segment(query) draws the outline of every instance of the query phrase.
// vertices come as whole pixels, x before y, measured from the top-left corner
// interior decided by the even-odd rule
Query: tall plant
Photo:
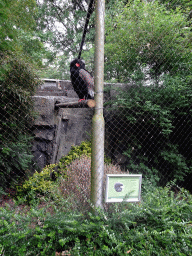
[[[116,121],[120,120],[113,133],[117,148],[124,146],[124,153],[127,157],[128,161],[128,169],[130,172],[143,173],[144,177],[150,180],[154,184],[165,185],[168,180],[176,179],[180,182],[184,181],[185,177],[191,170],[191,155],[192,145],[190,140],[192,120],[190,110],[192,104],[191,91],[191,85],[185,83],[182,87],[180,80],[167,78],[162,87],[158,88],[152,86],[148,87],[139,86],[130,88],[128,92],[123,92],[118,95],[114,104]],[[128,138],[126,145],[124,137]],[[119,136],[119,130],[121,130],[121,136]]]
[[[2,54],[1,64],[0,93],[1,97],[0,106],[0,118],[1,122],[0,127],[0,172],[1,186],[6,186],[10,185],[11,181],[16,179],[19,176],[23,176],[31,164],[32,154],[30,151],[29,143],[31,135],[30,131],[31,123],[33,116],[32,111],[33,107],[32,96],[39,82],[33,70],[30,65],[15,56],[7,56]]]
[[[34,63],[36,67],[41,63],[41,54],[39,57],[36,50],[38,49],[40,53],[43,48],[38,38],[34,38],[35,22],[36,2],[33,0],[15,1],[17,0],[9,1],[4,0],[0,2],[0,67],[0,185],[4,188],[8,187],[14,181],[19,177],[24,175],[26,170],[30,168],[32,156],[30,149],[29,142],[31,137],[30,130],[30,126],[32,118],[32,107],[33,105],[31,96],[33,95],[39,82],[35,74]]]
[[[191,47],[190,40],[191,36],[190,27],[187,18],[180,9],[173,10],[169,10],[162,4],[157,1],[148,2],[135,0],[137,1],[132,1],[125,6],[121,4],[116,5],[116,10],[111,11],[107,17],[106,22],[106,42],[105,47],[106,75],[106,79],[121,82],[128,82],[137,79],[138,80],[145,79],[149,74],[151,78],[155,78],[157,83],[159,80],[159,76],[163,74],[168,73],[172,75],[187,69],[190,70],[191,64]]]
[[[145,178],[149,179],[153,184],[165,185],[167,181],[175,178],[181,183],[191,171],[191,153],[192,146],[190,141],[191,131],[190,126],[192,121],[190,111],[192,102],[191,95],[191,47],[190,40],[191,36],[190,25],[184,12],[178,8],[173,9],[169,8],[158,1],[129,1],[127,5],[118,2],[116,6],[117,10],[113,9],[107,17],[106,22],[106,46],[105,57],[106,63],[105,76],[108,81],[129,82],[129,86],[122,92],[117,94],[116,98],[113,98],[112,104],[114,116],[113,121],[117,123],[114,126],[114,143],[127,157],[127,163],[129,171],[134,172],[142,172]]]

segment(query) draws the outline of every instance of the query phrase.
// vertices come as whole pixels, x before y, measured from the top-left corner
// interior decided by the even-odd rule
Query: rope
[[[94,0],[90,0],[90,1],[87,14],[86,20],[83,33],[82,39],[79,52],[78,59],[80,59],[83,46],[84,42],[85,42],[85,37],[87,32],[87,28],[89,21],[90,17],[94,10],[93,6]]]

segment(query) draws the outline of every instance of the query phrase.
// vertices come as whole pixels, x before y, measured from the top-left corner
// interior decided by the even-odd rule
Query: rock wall
[[[34,101],[34,110],[37,117],[34,122],[33,128],[33,132],[35,136],[32,149],[35,161],[40,169],[49,164],[57,163],[61,157],[69,152],[72,145],[79,145],[83,140],[90,139],[91,127],[91,122],[93,113],[93,109],[83,108],[65,108],[55,109],[55,101],[66,102],[73,101],[78,98],[71,85],[70,81],[60,81],[47,79],[38,89],[35,96],[33,97]]]
[[[79,145],[83,140],[90,139],[91,131],[91,123],[94,110],[89,108],[63,108],[55,109],[55,104],[57,101],[62,102],[70,102],[77,100],[78,96],[73,89],[70,81],[62,81],[51,79],[44,79],[43,84],[38,89],[34,97],[34,109],[37,115],[32,129],[35,136],[32,149],[37,166],[37,167],[41,169],[45,166],[53,163],[57,163],[62,156],[68,154],[72,145]],[[116,88],[122,88],[126,86],[122,84],[105,84],[109,89],[104,95],[105,100],[113,97],[117,93]],[[112,153],[110,137],[105,143],[110,156],[110,150]],[[110,126],[110,113],[108,112],[104,115],[108,119],[106,123]],[[111,135],[106,132],[106,139]],[[120,154],[116,149],[115,154]]]

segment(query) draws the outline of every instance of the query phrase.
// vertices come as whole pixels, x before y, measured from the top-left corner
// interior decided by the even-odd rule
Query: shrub
[[[19,197],[25,196],[25,197],[28,202],[32,200],[33,197],[35,197],[35,194],[42,195],[49,194],[50,196],[50,193],[55,186],[54,180],[52,176],[53,173],[55,177],[55,180],[58,176],[62,176],[64,179],[66,175],[66,173],[65,175],[67,165],[68,165],[75,159],[79,157],[83,154],[88,155],[92,154],[91,153],[91,146],[90,142],[82,142],[80,146],[72,146],[70,151],[67,156],[62,157],[58,165],[57,164],[53,164],[45,167],[42,171],[38,173],[37,171],[27,180],[20,186],[17,187],[17,193]]]
[[[81,210],[85,209],[87,212],[88,202],[90,198],[91,186],[91,158],[87,156],[82,155],[81,157],[73,161],[67,168],[66,173],[67,177],[65,180],[61,180],[60,184],[60,188],[62,192],[62,193],[66,198],[70,197],[75,206],[80,207]],[[105,164],[104,167],[104,179],[103,188],[105,188],[106,176],[106,174],[118,174],[122,173],[122,172],[119,166],[111,164]]]
[[[91,142],[89,141],[84,141],[78,146],[71,146],[71,149],[67,155],[62,157],[59,162],[59,165],[60,169],[65,170],[68,165],[74,160],[78,158],[82,155],[91,156]]]
[[[45,209],[50,206],[39,209],[35,207],[28,212],[24,209],[6,207],[0,209],[0,248],[1,254],[7,256],[12,255],[17,256],[32,255],[48,255],[52,256],[59,255],[71,255],[115,255],[119,256],[128,254],[133,256],[142,255],[155,255],[159,256],[176,255],[192,255],[192,249],[191,241],[192,235],[192,217],[191,213],[192,205],[192,197],[188,192],[183,189],[176,195],[170,191],[170,186],[163,188],[157,188],[143,195],[143,200],[139,203],[127,203],[113,204],[109,212],[98,210],[96,214],[89,213],[83,216],[80,211],[77,214],[74,210],[73,214],[64,212],[65,202],[63,208],[55,209],[55,212],[51,214]]]
[[[78,160],[82,155],[87,156],[87,163],[84,163],[88,165],[89,173],[90,171],[90,166],[91,146],[91,142],[87,141],[83,141],[79,146],[72,146],[70,151],[67,155],[62,157],[59,162],[58,164],[53,164],[45,167],[40,173],[36,172],[27,180],[20,186],[17,186],[17,193],[18,197],[20,197],[24,196],[26,201],[31,202],[37,197],[37,196],[42,195],[44,196],[54,194],[53,190],[57,185],[54,181],[52,174],[53,175],[55,176],[55,180],[59,177],[61,177],[60,180],[65,180],[67,176],[71,177],[71,175],[67,166],[69,166],[76,158],[78,162]],[[108,163],[110,161],[106,158],[105,158]],[[73,173],[72,175],[74,175],[74,171]],[[78,171],[77,174],[78,176]],[[75,180],[75,175],[74,178]]]
[[[73,146],[71,146],[71,149],[67,155],[62,157],[59,162],[59,167],[62,171],[67,169],[65,168],[74,160],[79,158],[83,155],[86,156],[91,157],[91,141],[84,141],[78,146],[79,145]],[[105,163],[111,163],[111,161],[108,157],[104,156],[104,159]]]
[[[142,172],[143,176],[151,180],[154,185],[165,186],[170,180],[177,179],[181,186],[185,180],[185,184],[190,190],[190,185],[189,181],[191,177],[191,155],[192,149],[190,140],[192,119],[190,112],[192,102],[191,93],[191,86],[187,79],[177,77],[171,78],[167,76],[161,88],[154,85],[148,86],[134,86],[118,94],[113,103],[111,119],[110,128],[112,131],[108,135],[115,145],[115,149],[122,150],[127,159],[127,167],[130,172],[138,173]]]
[[[0,183],[4,190],[5,192],[6,188],[11,187],[15,188],[16,185],[21,182],[21,178],[25,178],[27,173],[28,167],[29,169],[32,162],[33,156],[31,151],[30,150],[29,143],[31,142],[31,138],[27,136],[21,135],[18,136],[18,141],[16,142],[8,143],[5,148],[4,146],[1,150],[0,155],[0,166],[2,167],[0,171]]]
[[[55,164],[51,164],[53,165],[46,166],[42,171],[38,173],[37,171],[27,180],[20,186],[17,186],[17,197],[19,198],[23,197],[25,202],[31,203],[35,201],[39,196],[43,196],[47,195],[47,196],[51,194],[52,190],[56,185],[53,181],[52,177],[51,176],[52,172],[53,172],[56,165]],[[54,175],[58,176],[58,173],[57,175],[56,171]]]
[[[1,96],[0,109],[0,167],[1,185],[4,189],[12,183],[17,182],[17,179],[24,176],[27,169],[29,169],[32,164],[32,153],[29,145],[32,135],[30,130],[33,117],[33,105],[32,96],[40,82],[36,77],[33,69],[30,64],[18,57],[7,53],[5,54],[0,51],[0,94]]]

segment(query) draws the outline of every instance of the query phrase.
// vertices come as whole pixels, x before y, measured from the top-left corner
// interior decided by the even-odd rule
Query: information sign
[[[129,202],[139,202],[141,197],[141,190],[142,174],[109,174],[107,175],[106,184],[106,196],[105,201],[108,202],[120,202],[124,201]]]

